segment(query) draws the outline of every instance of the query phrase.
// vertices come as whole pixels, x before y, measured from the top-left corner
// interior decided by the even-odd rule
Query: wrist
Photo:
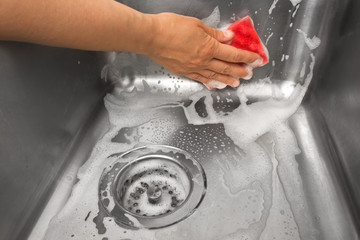
[[[146,22],[146,26],[143,32],[143,39],[141,48],[139,48],[140,54],[143,54],[149,56],[156,54],[157,49],[161,46],[161,36],[164,34],[161,34],[162,30],[161,21],[159,18],[159,14],[144,14],[144,22]]]
[[[151,51],[153,44],[155,35],[158,35],[158,24],[156,18],[154,14],[146,14],[133,9],[129,7],[114,1],[111,2],[115,6],[112,11],[112,17],[111,22],[108,26],[115,26],[116,31],[113,32],[112,43],[112,49],[115,51],[119,51],[132,52],[138,54],[143,54],[148,55]]]

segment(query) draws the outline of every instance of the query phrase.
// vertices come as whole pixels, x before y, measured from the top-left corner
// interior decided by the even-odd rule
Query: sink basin
[[[147,13],[170,11],[199,18],[212,27],[219,28],[250,14],[260,37],[270,52],[270,63],[254,71],[253,79],[241,83],[240,87],[209,91],[201,84],[173,74],[144,56],[127,53],[95,53],[15,43],[0,43],[0,56],[10,68],[0,68],[6,79],[0,99],[1,128],[8,141],[1,145],[1,184],[7,193],[1,199],[1,211],[0,232],[4,239],[130,239],[134,240],[197,239],[231,240],[248,239],[327,239],[359,240],[360,166],[358,162],[360,138],[359,113],[360,99],[357,93],[360,49],[356,44],[360,38],[360,18],[356,13],[360,6],[356,1],[325,1],[276,0],[268,2],[260,1],[160,1],[122,1],[127,5]],[[21,92],[19,98],[30,96],[28,101],[21,101],[7,92]],[[23,70],[35,53],[42,56]],[[24,82],[25,77],[31,78],[34,83]],[[51,66],[48,70],[43,68],[44,64]]]

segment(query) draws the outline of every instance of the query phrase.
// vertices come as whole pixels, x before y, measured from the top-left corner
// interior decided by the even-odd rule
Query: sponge
[[[234,32],[234,37],[230,45],[240,49],[249,51],[254,52],[258,54],[262,57],[263,61],[257,66],[263,66],[269,62],[269,55],[267,49],[261,41],[254,27],[252,19],[248,15],[229,26],[228,29]]]

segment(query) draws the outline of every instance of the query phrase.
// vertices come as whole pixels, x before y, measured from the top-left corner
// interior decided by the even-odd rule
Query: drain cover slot
[[[173,147],[156,145],[154,146],[148,146],[134,149],[124,154],[117,159],[112,168],[105,170],[101,178],[100,186],[110,186],[110,195],[115,203],[111,210],[107,200],[103,197],[104,195],[99,188],[99,194],[102,205],[109,215],[115,218],[116,222],[121,225],[126,225],[131,227],[159,228],[171,225],[184,219],[193,213],[203,198],[206,190],[206,181],[205,174],[200,164],[185,151]],[[135,226],[134,221],[129,218],[134,218],[142,226]],[[118,163],[123,163],[120,168]],[[131,217],[127,217],[128,213]]]
[[[163,158],[163,156],[154,155],[138,160],[121,171],[117,184],[118,202],[126,209],[136,215],[149,216],[159,216],[173,211],[179,207],[187,198],[191,189],[190,177],[182,166],[170,159]]]

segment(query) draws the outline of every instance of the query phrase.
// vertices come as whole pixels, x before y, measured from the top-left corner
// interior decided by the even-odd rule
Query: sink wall
[[[100,79],[100,72],[104,62],[100,54],[92,52],[84,52],[66,49],[47,47],[29,44],[0,42],[0,166],[0,187],[3,191],[0,197],[0,239],[24,239],[35,223],[56,183],[57,179],[66,165],[68,157],[79,136],[80,129],[92,118],[106,91],[106,86]]]
[[[344,179],[349,187],[348,190],[353,198],[353,213],[356,214],[358,219],[360,211],[360,183],[359,179],[360,167],[360,97],[359,93],[360,85],[360,48],[358,43],[360,42],[360,18],[359,14],[360,8],[360,1],[352,1],[348,6],[348,10],[346,16],[343,20],[335,38],[333,51],[329,55],[327,63],[321,74],[313,92],[314,96],[312,100],[312,104],[317,104],[324,120],[326,127],[333,141],[333,147],[338,159],[337,167],[344,170]]]
[[[100,80],[100,71],[105,62],[101,54],[26,44],[0,42],[1,75],[0,102],[0,159],[0,186],[7,191],[0,197],[0,212],[3,217],[0,221],[0,239],[23,239],[29,233],[46,204],[57,183],[62,171],[73,158],[72,150],[77,149],[79,140],[84,138],[81,129],[94,120],[94,115],[99,116],[103,97],[109,87]],[[327,12],[336,11],[330,19],[337,18],[333,25],[324,28],[320,25],[314,26],[313,31],[328,36],[317,53],[317,66],[311,88],[303,104],[310,118],[308,127],[327,147],[325,152],[332,152],[325,159],[329,169],[336,169],[334,176],[339,192],[333,193],[342,195],[345,202],[339,202],[349,206],[352,214],[349,218],[354,218],[354,226],[358,227],[357,215],[359,214],[360,192],[359,176],[360,164],[358,160],[360,156],[359,95],[356,91],[359,87],[359,75],[360,49],[357,45],[360,39],[360,3],[352,0],[347,7],[346,2],[333,1],[328,5]],[[294,45],[284,46],[278,41],[270,41],[283,34],[283,29],[274,27],[275,34],[268,41],[274,52],[274,57],[280,65],[273,69],[270,64],[256,73],[258,77],[270,77],[280,80],[291,78],[300,68],[287,71],[295,62],[281,61],[282,53],[292,49],[294,54],[305,47],[304,44],[297,49]],[[205,4],[201,1],[177,3],[180,7],[164,4],[160,6],[150,1],[143,5],[133,1],[127,1],[129,5],[148,12],[173,11],[203,18],[207,16],[219,2],[210,0]],[[279,10],[289,7],[280,0],[278,7],[273,10],[274,16],[285,19],[290,13]],[[253,2],[250,8],[253,12],[260,6]],[[234,5],[244,6],[244,1],[234,1]],[[81,146],[91,148],[94,142],[86,143]],[[268,11],[273,2],[268,2],[264,12]],[[85,160],[90,153],[85,151],[81,159]],[[347,12],[344,19],[341,13],[346,7]],[[267,22],[262,14],[257,20]],[[203,6],[200,11],[193,11],[197,6]],[[297,13],[307,16],[305,10]],[[180,8],[186,4],[190,6],[186,9]],[[259,31],[265,35],[266,28]],[[232,16],[224,14],[224,19]],[[306,122],[300,116],[300,121]],[[322,18],[318,16],[320,23]]]

